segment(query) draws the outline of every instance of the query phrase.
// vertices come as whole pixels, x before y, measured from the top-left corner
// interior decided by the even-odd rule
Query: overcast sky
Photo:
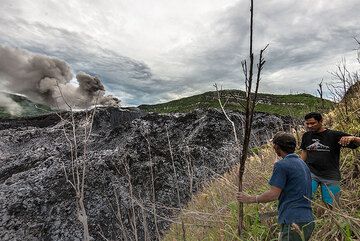
[[[212,90],[215,82],[225,88],[243,88],[243,80],[241,62],[248,55],[248,30],[249,0],[153,0],[91,0],[0,0],[0,45],[20,48],[65,60],[72,68],[74,73],[81,71],[100,76],[108,92],[119,97],[125,105],[137,105],[147,103],[157,103]],[[255,43],[254,48],[256,52],[269,43],[260,91],[270,93],[292,93],[303,92],[315,94],[318,83],[324,78],[325,83],[331,81],[329,72],[335,70],[337,64],[345,57],[349,67],[356,68],[355,37],[360,38],[360,7],[359,0],[304,0],[300,1],[278,0],[255,1]]]

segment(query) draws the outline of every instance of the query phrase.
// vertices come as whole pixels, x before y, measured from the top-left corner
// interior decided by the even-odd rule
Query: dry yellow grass
[[[238,166],[235,166],[232,170],[224,175],[217,178],[203,187],[202,192],[195,196],[189,204],[182,211],[179,217],[185,224],[186,240],[240,240],[237,236],[237,203],[236,199]],[[269,144],[260,150],[258,154],[249,158],[244,178],[244,186],[245,192],[256,193],[263,191],[267,186],[267,182],[272,171],[274,161],[277,159]],[[245,222],[248,228],[252,229],[251,224],[258,222],[258,226],[267,226],[267,230],[262,228],[264,232],[263,236],[270,236],[269,232],[274,229],[273,225],[274,221],[261,223],[257,221],[258,219],[258,211],[263,213],[276,210],[274,204],[252,204],[245,207],[246,213]],[[169,241],[182,239],[183,231],[181,225],[174,223],[163,239]],[[260,239],[252,238],[246,240],[262,240]]]

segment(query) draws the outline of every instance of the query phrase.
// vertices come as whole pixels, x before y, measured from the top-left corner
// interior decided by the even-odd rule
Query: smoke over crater
[[[52,107],[63,109],[76,108],[86,108],[95,105],[102,105],[119,106],[120,100],[113,96],[109,95],[105,95],[105,89],[101,81],[98,77],[87,74],[83,72],[79,72],[76,76],[77,85],[72,82],[73,77],[72,70],[68,63],[62,60],[44,55],[35,54],[21,49],[0,46],[0,85],[3,90],[26,95],[30,100],[48,105]],[[2,101],[5,98],[0,98],[0,106],[7,108],[14,103],[8,100]]]

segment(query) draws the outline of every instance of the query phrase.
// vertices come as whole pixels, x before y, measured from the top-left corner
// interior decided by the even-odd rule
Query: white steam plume
[[[16,102],[6,95],[6,93],[2,92],[0,92],[0,107],[2,107],[6,109],[9,114],[13,116],[17,116],[21,114],[22,113],[22,109],[20,105],[16,103]]]
[[[31,100],[62,109],[75,108],[86,108],[96,104],[101,105],[119,106],[120,101],[116,98],[109,95],[105,96],[105,90],[103,85],[98,77],[94,77],[82,72],[79,73],[75,76],[79,84],[78,87],[69,82],[73,77],[70,65],[62,60],[44,55],[35,54],[21,49],[6,47],[0,45],[0,86],[2,86],[8,91],[18,93],[25,95]]]

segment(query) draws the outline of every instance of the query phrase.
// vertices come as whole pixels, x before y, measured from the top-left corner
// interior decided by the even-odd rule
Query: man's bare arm
[[[272,201],[277,200],[281,193],[282,189],[279,188],[274,186],[270,186],[272,187],[267,191],[259,195],[253,196],[251,196],[247,194],[241,192],[237,194],[237,200],[243,203],[257,203],[255,202],[261,203],[259,202],[263,203]]]
[[[302,160],[305,161],[306,161],[307,157],[307,151],[303,150],[301,150],[301,154],[300,155]]]
[[[343,145],[341,146],[346,146],[350,144],[351,142],[356,144],[359,145],[360,145],[360,137],[350,136],[344,136],[340,139],[339,144]]]

